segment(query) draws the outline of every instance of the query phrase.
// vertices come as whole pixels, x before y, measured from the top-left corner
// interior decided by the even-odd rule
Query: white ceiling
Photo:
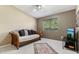
[[[75,9],[77,7],[74,5],[44,5],[44,7],[37,11],[34,11],[35,6],[33,5],[15,5],[15,7],[19,9],[25,13],[26,13],[36,18],[40,18],[46,16],[58,13],[67,11]]]

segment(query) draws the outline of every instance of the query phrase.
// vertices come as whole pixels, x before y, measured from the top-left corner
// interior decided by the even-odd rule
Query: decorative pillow
[[[37,32],[33,30],[31,30],[31,34],[37,34]]]
[[[28,34],[28,30],[26,29],[24,29],[25,33],[25,36],[29,35]]]
[[[31,30],[28,30],[28,35],[32,35]]]
[[[28,35],[37,34],[37,32],[33,30],[26,30],[28,31]]]
[[[17,31],[19,32],[19,36],[25,36],[25,32],[26,31],[22,30]]]

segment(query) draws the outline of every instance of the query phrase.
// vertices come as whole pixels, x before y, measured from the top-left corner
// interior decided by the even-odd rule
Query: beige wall
[[[79,26],[79,4],[76,9],[76,15],[77,17],[76,16],[77,26]]]
[[[79,5],[77,5],[76,8],[76,15],[79,11]]]
[[[9,34],[8,33],[8,32],[13,30],[26,28],[27,29],[32,29],[36,30],[36,21],[33,17],[29,16],[26,14],[25,14],[19,10],[12,6],[0,6],[0,45],[2,45],[7,44],[11,42],[11,38]]]
[[[75,10],[71,10],[73,11],[69,11],[57,14],[46,17],[39,19],[38,19],[37,23],[38,21],[38,29],[39,31],[43,31],[44,33],[44,37],[51,38],[49,39],[54,39],[61,40],[61,36],[65,36],[66,34],[66,28],[69,27],[74,27],[74,26],[76,22]],[[58,19],[58,30],[44,31],[43,30],[42,21],[47,19],[48,18],[50,17],[57,17]]]

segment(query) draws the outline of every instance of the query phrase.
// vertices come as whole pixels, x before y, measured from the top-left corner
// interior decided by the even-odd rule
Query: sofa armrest
[[[19,47],[19,35],[18,37],[17,33],[13,32],[8,32],[10,33],[12,38],[12,42],[11,43],[17,47],[18,49]]]
[[[41,38],[43,35],[43,33],[39,32],[36,33],[40,35]]]
[[[13,32],[8,32],[12,35],[10,36],[13,36],[14,39],[15,36],[18,40],[19,39],[19,35],[17,33]]]

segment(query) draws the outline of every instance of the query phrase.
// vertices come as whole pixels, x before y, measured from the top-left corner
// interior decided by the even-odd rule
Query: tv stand
[[[68,49],[76,52],[79,53],[79,49],[78,46],[79,44],[77,39],[72,40],[68,40],[66,36],[64,37],[63,38],[63,43],[64,41],[63,45],[63,49],[66,48]]]
[[[74,38],[74,40],[66,40],[65,43],[65,47],[72,50],[77,51],[77,42]]]

